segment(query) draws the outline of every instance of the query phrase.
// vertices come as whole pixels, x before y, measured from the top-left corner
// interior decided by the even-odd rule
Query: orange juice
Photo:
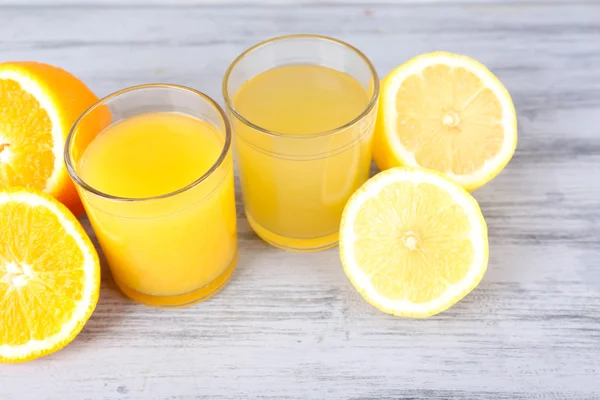
[[[358,121],[371,100],[371,92],[349,74],[320,65],[287,65],[266,70],[242,84],[232,99],[233,107],[248,123],[234,122],[238,162],[247,217],[253,229],[264,239],[279,247],[296,250],[319,250],[336,244],[342,211],[349,197],[368,177],[371,158],[371,137],[375,111]]]
[[[141,302],[157,305],[181,305],[202,299],[220,289],[231,273],[237,253],[236,236],[236,223],[231,154],[227,155],[222,164],[201,182],[194,184],[217,163],[224,147],[224,137],[209,123],[187,115],[171,112],[158,112],[138,115],[117,122],[107,127],[88,144],[77,163],[77,171],[83,182],[102,193],[124,199],[110,199],[81,191],[89,217],[117,284],[130,297]]]

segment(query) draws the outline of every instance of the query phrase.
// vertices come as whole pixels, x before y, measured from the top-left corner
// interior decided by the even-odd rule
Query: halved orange
[[[75,120],[98,99],[84,83],[66,71],[50,65],[32,62],[11,62],[0,64],[0,188],[15,186],[39,189],[55,197],[77,215],[84,211],[72,182],[65,168],[63,154],[66,137]]]
[[[67,208],[50,196],[37,190],[21,188],[0,189],[0,363],[28,361],[56,351],[70,343],[81,330],[95,308],[99,296],[100,268],[97,252],[80,224]]]

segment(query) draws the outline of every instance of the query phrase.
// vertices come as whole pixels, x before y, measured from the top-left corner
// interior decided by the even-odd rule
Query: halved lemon
[[[446,52],[437,52],[417,56],[392,71],[383,79],[373,154],[377,164],[381,170],[399,166],[424,167],[442,172],[469,190],[474,190],[494,178],[507,164],[513,156],[517,142],[517,122],[515,109],[509,93],[492,72],[480,63],[468,57]]]
[[[77,215],[83,213],[83,207],[65,167],[63,155],[66,138],[71,127],[78,117],[98,99],[84,83],[66,71],[54,66],[33,62],[8,62],[0,64],[0,189],[13,186],[19,186],[41,190],[55,197]]]
[[[340,255],[346,273],[353,285],[367,301],[382,311],[399,316],[416,317],[427,317],[446,310],[461,299],[477,286],[486,271],[488,259],[488,246],[487,227],[477,202],[467,191],[438,172],[402,167],[382,172],[370,179],[351,197],[344,210],[340,232]]]
[[[36,190],[20,188],[0,190],[0,362],[7,363],[31,360],[58,350],[70,343],[81,330],[95,308],[99,296],[100,270],[98,256],[90,240],[77,220],[63,205],[50,196]]]

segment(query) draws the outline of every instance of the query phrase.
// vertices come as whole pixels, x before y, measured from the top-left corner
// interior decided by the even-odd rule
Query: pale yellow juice
[[[348,74],[327,67],[315,65],[289,65],[268,70],[243,83],[233,98],[233,107],[246,121],[233,120],[236,140],[237,157],[247,217],[253,229],[265,240],[279,247],[295,250],[319,250],[336,244],[342,210],[350,195],[367,179],[371,160],[371,136],[375,112],[351,125],[366,109],[370,98],[369,90]]]
[[[111,201],[89,194],[84,194],[84,203],[94,229],[117,284],[130,297],[141,302],[159,305],[183,304],[202,299],[204,295],[212,294],[224,284],[234,267],[237,254],[235,204],[234,200],[232,162],[230,154],[216,170],[201,183],[183,190],[207,173],[221,155],[225,139],[207,122],[178,113],[152,113],[135,116],[113,124],[97,135],[86,148],[77,165],[79,176],[91,187],[108,195],[132,199],[146,199],[137,201]],[[180,194],[165,195],[181,190]]]

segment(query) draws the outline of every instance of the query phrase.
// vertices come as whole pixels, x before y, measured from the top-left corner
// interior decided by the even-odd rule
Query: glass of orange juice
[[[221,108],[206,95],[182,86],[159,84],[151,84],[124,89],[101,100],[84,113],[74,125],[67,140],[65,160],[117,285],[131,299],[153,306],[183,306],[207,299],[221,289],[231,276],[237,260],[236,220],[230,126]]]
[[[272,39],[250,48],[233,61],[224,78],[223,92],[234,133],[236,152],[246,215],[254,231],[267,242],[284,249],[300,251],[317,251],[331,247],[337,244],[342,211],[350,195],[368,179],[371,160],[371,147],[379,90],[379,81],[375,69],[366,56],[352,46],[335,39],[313,35],[292,35]]]

